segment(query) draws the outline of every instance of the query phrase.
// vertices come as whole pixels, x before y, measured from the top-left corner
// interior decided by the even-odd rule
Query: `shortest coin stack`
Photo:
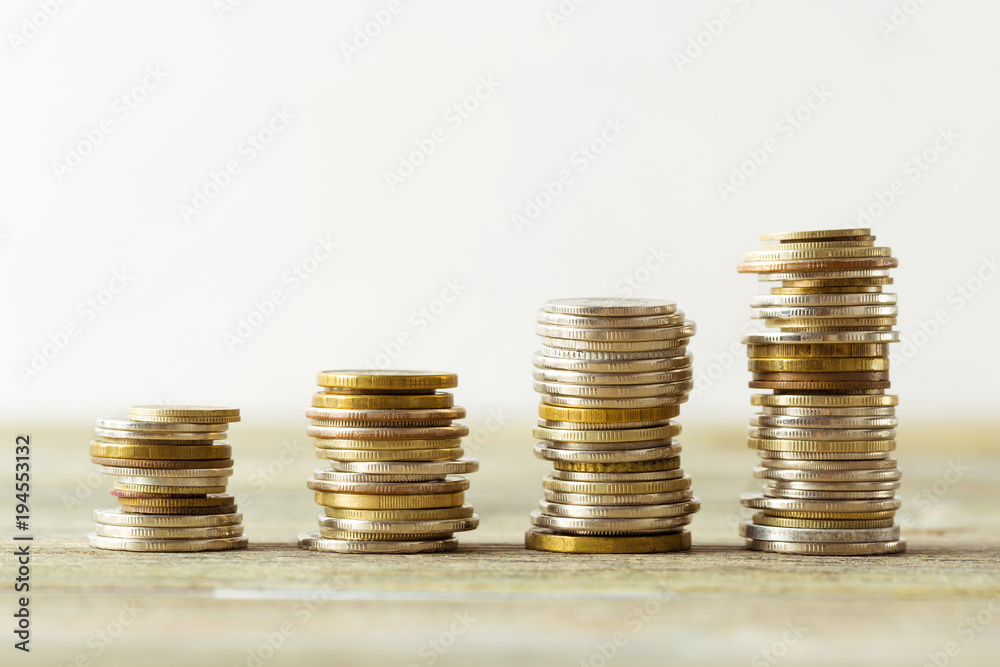
[[[457,387],[456,374],[415,371],[322,371],[316,380],[323,391],[315,393],[306,415],[311,420],[306,432],[314,439],[317,457],[329,461],[331,467],[317,469],[307,483],[324,512],[319,515],[319,531],[299,534],[299,547],[311,550],[346,553],[417,553],[455,550],[458,543],[455,533],[475,529],[480,521],[464,498],[470,482],[460,475],[478,470],[478,460],[463,457],[461,438],[468,434],[468,427],[452,422],[465,416],[465,409],[453,405],[453,394],[437,390]]]
[[[225,493],[228,480],[233,471],[230,445],[216,442],[226,438],[228,423],[239,421],[239,409],[207,406],[144,406],[129,407],[128,418],[98,418],[95,429],[97,439],[90,443],[91,460],[100,466],[100,471],[115,478],[112,492],[120,507],[95,510],[95,532],[88,535],[90,546],[108,550],[165,552],[225,550],[247,547],[248,541],[243,535],[242,516],[238,511],[233,496]]]

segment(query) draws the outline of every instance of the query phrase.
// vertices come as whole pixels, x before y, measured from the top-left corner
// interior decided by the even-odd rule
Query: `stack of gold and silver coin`
[[[749,549],[791,554],[818,555],[871,555],[903,552],[906,545],[893,518],[901,503],[896,494],[902,474],[890,453],[896,449],[896,396],[884,393],[889,385],[889,343],[898,342],[896,295],[883,292],[883,286],[893,283],[888,271],[899,264],[888,247],[877,247],[869,229],[847,229],[763,234],[761,240],[777,242],[745,256],[740,272],[757,273],[761,281],[781,281],[782,286],[752,300],[753,315],[780,332],[746,335],[752,388],[773,390],[772,394],[752,395],[752,404],[762,408],[750,421],[748,444],[761,458],[754,475],[764,480],[763,494],[744,494],[742,504],[757,511],[740,529]]]
[[[207,406],[141,405],[129,408],[128,418],[98,418],[95,429],[97,439],[89,444],[92,461],[100,466],[101,472],[115,478],[112,494],[118,499],[119,507],[95,510],[95,532],[88,536],[91,547],[111,550],[165,552],[223,550],[247,547],[248,541],[243,535],[242,517],[232,496],[225,493],[228,480],[233,471],[230,445],[220,442],[225,439],[229,423],[239,421],[239,409]]]
[[[544,499],[531,517],[534,527],[526,532],[526,546],[531,549],[576,553],[653,553],[689,549],[691,534],[684,528],[701,505],[692,495],[691,480],[680,466],[680,425],[673,421],[692,387],[691,357],[685,349],[696,328],[672,302],[647,299],[559,299],[547,302],[539,313],[536,329],[543,347],[534,357],[534,387],[541,395],[535,455],[552,463],[555,470],[543,478]]]
[[[465,416],[465,409],[454,406],[452,393],[439,390],[457,387],[457,375],[450,373],[372,370],[368,371],[322,371],[316,378],[321,391],[316,393],[305,415],[311,419],[306,433],[313,438],[317,457],[329,461],[331,467],[317,469],[307,483],[324,512],[319,517],[319,531],[299,534],[299,547],[320,551],[350,553],[417,553],[455,550],[459,543],[454,533],[475,529],[480,521],[464,498],[470,482],[460,475],[478,470],[478,460],[464,457],[460,439],[468,434],[468,427],[452,422]]]

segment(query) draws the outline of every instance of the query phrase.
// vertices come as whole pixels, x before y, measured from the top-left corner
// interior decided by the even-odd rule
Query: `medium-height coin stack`
[[[238,511],[233,496],[225,494],[228,479],[232,474],[231,445],[216,442],[226,439],[228,423],[239,421],[239,409],[204,406],[163,406],[142,405],[129,408],[128,419],[98,418],[94,429],[98,439],[90,443],[91,460],[100,466],[101,472],[115,478],[112,495],[117,498],[120,507],[95,510],[95,532],[88,535],[91,547],[111,550],[165,552],[223,550],[247,547],[248,541],[243,535],[242,516]]]
[[[325,371],[318,373],[317,382],[323,391],[315,393],[306,415],[311,420],[306,433],[313,438],[317,456],[330,462],[330,467],[317,469],[307,483],[324,512],[319,516],[319,531],[299,534],[299,547],[320,551],[350,553],[417,553],[455,550],[459,542],[453,533],[475,529],[480,523],[471,506],[463,502],[469,481],[460,475],[478,470],[478,460],[464,457],[460,439],[468,434],[468,427],[451,421],[465,417],[465,409],[453,405],[453,394],[438,390],[457,387],[457,375],[448,373],[373,370],[369,371]]]
[[[883,292],[883,286],[893,283],[888,270],[899,265],[888,247],[877,247],[869,228],[763,234],[761,240],[778,242],[762,251],[747,254],[738,271],[758,274],[761,281],[782,281],[782,286],[752,300],[753,317],[764,319],[767,326],[779,328],[781,333],[750,334],[746,338],[753,389],[771,389],[773,394],[752,395],[752,403],[763,410],[752,417],[747,444],[763,459],[753,473],[764,481],[763,494],[744,494],[742,504],[758,511],[739,527],[749,549],[803,555],[868,555],[897,553],[906,550],[893,516],[902,503],[896,494],[901,476],[896,460],[889,457],[896,444],[896,396],[885,394],[889,384],[889,343],[898,342],[896,295]]]
[[[531,516],[534,527],[526,532],[526,547],[538,550],[577,553],[651,553],[689,549],[692,535],[684,527],[701,505],[691,492],[691,481],[680,466],[681,444],[674,439],[682,429],[674,420],[693,385],[691,359],[685,348],[696,328],[673,303],[656,299],[558,299],[547,302],[539,313],[536,328],[544,347],[534,357],[534,388],[541,394],[538,427],[534,429],[536,456],[553,462],[554,471],[543,478],[544,500]]]

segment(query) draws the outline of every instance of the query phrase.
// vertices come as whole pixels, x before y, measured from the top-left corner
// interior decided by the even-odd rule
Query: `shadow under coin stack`
[[[801,555],[869,555],[899,553],[906,549],[893,516],[902,504],[896,494],[901,476],[896,460],[888,456],[896,447],[896,396],[885,394],[889,384],[889,343],[898,342],[896,295],[882,292],[883,286],[893,283],[888,270],[899,265],[888,247],[877,247],[869,229],[849,229],[763,234],[761,240],[778,242],[762,251],[747,254],[738,271],[758,274],[760,281],[782,281],[782,286],[752,300],[753,314],[781,332],[746,335],[752,389],[773,389],[773,394],[754,395],[751,402],[763,410],[752,417],[747,444],[763,459],[753,473],[764,481],[763,494],[744,494],[741,504],[758,511],[739,527],[749,549]]]
[[[456,550],[458,542],[453,533],[475,529],[480,521],[464,499],[470,481],[460,475],[478,471],[478,460],[464,457],[460,439],[468,434],[468,427],[451,421],[465,417],[465,409],[453,406],[453,394],[437,390],[457,387],[457,375],[448,373],[373,370],[369,371],[322,371],[316,381],[324,391],[313,394],[312,407],[305,412],[311,421],[306,433],[313,438],[317,456],[330,461],[330,467],[317,469],[307,483],[324,512],[319,517],[320,532],[299,534],[299,547],[319,551],[349,553],[417,553]]]
[[[225,494],[228,479],[232,474],[231,445],[219,442],[226,437],[228,423],[239,421],[239,409],[205,406],[146,406],[130,407],[128,419],[98,418],[95,430],[98,439],[90,443],[91,460],[100,466],[101,472],[116,478],[112,492],[120,507],[95,510],[95,532],[88,535],[90,547],[121,551],[182,552],[238,549],[246,547],[249,541],[243,536],[242,515],[238,512],[233,496]]]
[[[691,359],[685,348],[696,328],[672,302],[646,299],[553,299],[539,313],[536,328],[544,347],[534,357],[534,388],[541,394],[538,427],[534,429],[536,456],[553,462],[554,471],[543,478],[544,500],[531,516],[534,527],[526,532],[526,546],[531,549],[571,553],[652,553],[689,549],[692,535],[684,528],[701,505],[692,495],[691,480],[680,466],[681,444],[674,439],[682,429],[674,420],[693,385]]]

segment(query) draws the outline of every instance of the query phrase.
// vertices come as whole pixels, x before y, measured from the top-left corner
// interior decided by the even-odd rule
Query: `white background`
[[[249,422],[302,421],[317,369],[362,367],[402,333],[411,339],[391,365],[459,372],[458,401],[480,416],[492,407],[527,415],[536,402],[530,379],[534,312],[549,297],[620,295],[624,275],[646,278],[635,296],[675,299],[700,328],[692,346],[702,389],[685,408],[686,416],[740,424],[749,412],[744,355],[725,357],[749,320],[748,298],[767,287],[735,271],[743,253],[759,248],[758,234],[768,230],[858,226],[858,213],[899,178],[905,189],[872,226],[899,259],[900,330],[914,346],[893,369],[894,388],[913,419],[982,415],[996,405],[998,279],[977,285],[974,276],[998,250],[996,190],[1000,141],[1000,4],[983,0],[909,0],[912,15],[895,14],[890,1],[586,2],[564,21],[552,21],[558,1],[407,2],[360,52],[346,57],[343,49],[388,2],[245,2],[226,12],[211,2],[70,2],[45,19],[38,2],[6,0],[1,13],[0,277],[6,310],[0,388],[5,422],[83,422],[146,401],[236,404]],[[439,127],[446,137],[405,182],[391,190],[384,175]],[[223,337],[277,288],[285,301],[233,351]],[[772,136],[779,149],[725,200],[717,185]],[[521,232],[511,220],[564,169],[573,182]],[[203,210],[186,221],[180,209],[233,159],[242,169]],[[282,276],[312,253],[320,237],[339,246],[297,290]],[[615,118],[627,127],[582,173],[577,152]],[[267,126],[276,108],[295,118],[250,160],[240,144]],[[462,293],[423,331],[410,318],[438,298],[448,281],[458,281]],[[77,309],[122,270],[130,281],[92,320]],[[74,322],[79,332],[26,381],[21,376],[36,352]],[[482,76],[499,84],[460,124],[446,121],[447,110],[475,93]],[[915,181],[907,164],[949,129],[957,137]],[[105,118],[113,127],[69,174],[56,172]],[[796,110],[807,117],[789,137],[777,124]],[[917,335],[939,309],[949,320],[932,336]],[[952,291],[969,280],[980,289],[969,302]],[[829,100],[802,110],[813,89],[826,89]],[[670,254],[663,267],[647,272],[642,267],[656,253]],[[166,74],[140,91],[148,67]],[[130,94],[134,108],[124,117],[121,96]]]

